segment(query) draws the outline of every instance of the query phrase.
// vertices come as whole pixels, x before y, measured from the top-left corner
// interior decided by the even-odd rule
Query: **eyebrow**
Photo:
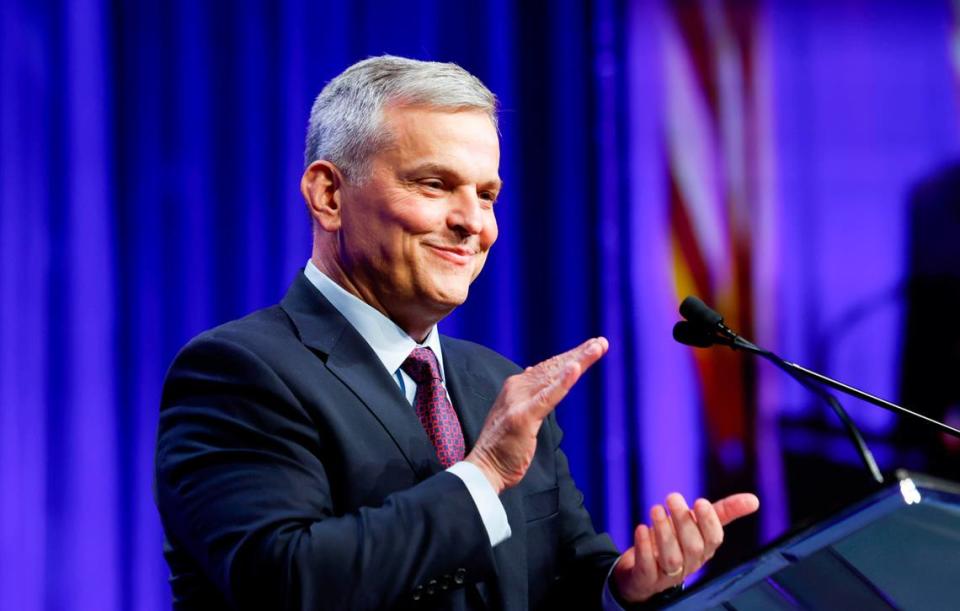
[[[414,174],[426,172],[431,173],[435,173],[450,178],[454,178],[461,182],[467,181],[456,171],[449,167],[439,163],[433,162],[428,162],[416,166],[407,172],[409,174]],[[502,190],[503,186],[503,181],[499,176],[493,181],[488,181],[481,183],[477,186],[493,187],[498,191]]]

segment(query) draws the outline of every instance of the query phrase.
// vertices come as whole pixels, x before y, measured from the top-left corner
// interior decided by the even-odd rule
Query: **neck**
[[[438,320],[426,320],[421,317],[417,317],[398,312],[390,312],[374,292],[364,289],[364,283],[356,281],[339,261],[333,258],[319,256],[315,249],[311,261],[316,268],[349,293],[371,306],[392,321],[418,343],[422,343]]]

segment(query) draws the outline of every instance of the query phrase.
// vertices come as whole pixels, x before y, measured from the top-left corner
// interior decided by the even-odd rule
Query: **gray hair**
[[[329,82],[315,99],[311,111],[306,139],[305,166],[322,159],[332,162],[351,180],[361,181],[368,175],[370,158],[375,151],[389,143],[391,135],[383,126],[384,109],[390,105],[417,106],[446,110],[474,109],[488,114],[495,128],[497,124],[497,100],[491,91],[477,78],[456,64],[416,60],[383,54],[355,63]]]

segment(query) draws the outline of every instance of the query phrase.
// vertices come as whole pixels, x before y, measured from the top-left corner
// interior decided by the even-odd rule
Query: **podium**
[[[752,559],[717,577],[695,585],[665,608],[675,611],[717,611],[840,610],[845,611],[884,610],[934,611],[960,608],[960,485],[900,470],[894,482],[823,521],[786,535],[765,548]]]

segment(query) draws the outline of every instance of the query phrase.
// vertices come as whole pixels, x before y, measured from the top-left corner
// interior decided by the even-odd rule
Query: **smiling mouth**
[[[441,258],[458,265],[465,265],[471,262],[476,252],[471,249],[460,247],[444,247],[431,244],[425,245]]]

